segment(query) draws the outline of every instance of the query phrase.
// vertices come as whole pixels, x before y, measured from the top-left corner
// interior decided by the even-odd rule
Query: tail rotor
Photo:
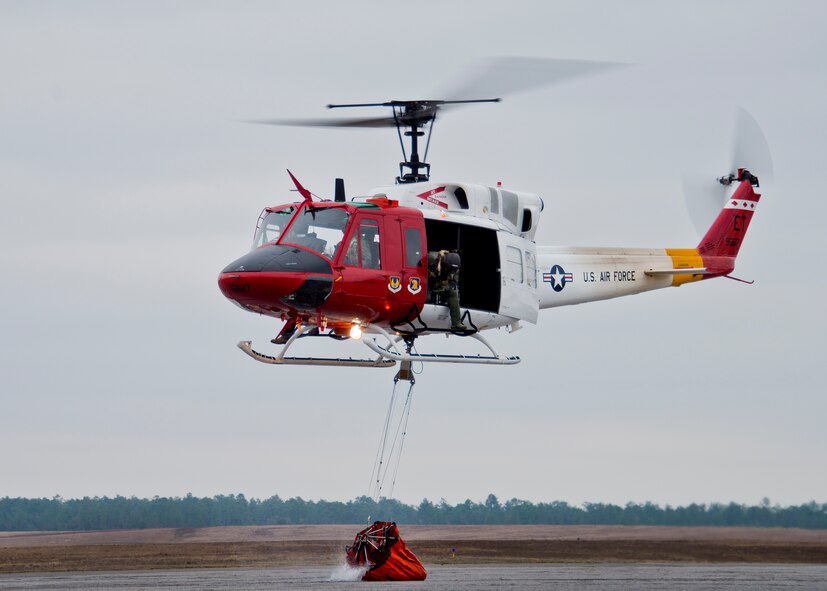
[[[747,179],[755,187],[772,184],[773,176],[773,168],[771,154],[764,134],[756,120],[745,109],[738,107],[736,114],[729,167],[725,174],[717,178],[707,172],[703,174],[696,172],[686,173],[683,177],[684,198],[691,221],[698,232],[702,235],[719,213],[724,202],[727,198],[727,190],[730,185]]]

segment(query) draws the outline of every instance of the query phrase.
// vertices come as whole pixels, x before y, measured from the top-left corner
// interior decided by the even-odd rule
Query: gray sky
[[[542,312],[538,325],[490,337],[503,352],[524,358],[518,367],[427,367],[419,377],[396,494],[402,501],[483,499],[491,491],[503,499],[670,503],[827,501],[827,406],[823,382],[827,288],[821,266],[826,208],[820,185],[827,149],[825,7],[814,2],[496,2],[466,3],[418,2],[415,10],[384,2],[111,3],[0,2],[0,265],[0,496],[205,495],[232,492],[346,500],[366,492],[393,371],[258,365],[235,348],[238,339],[267,344],[280,325],[237,309],[222,297],[215,282],[221,269],[248,249],[260,208],[294,199],[286,167],[315,193],[331,194],[334,176],[343,176],[352,195],[392,181],[400,156],[393,131],[276,128],[238,123],[242,119],[326,116],[325,103],[438,97],[470,63],[484,56],[532,56],[624,62],[636,67],[453,112],[437,123],[430,154],[434,178],[496,183],[539,193],[546,202],[537,244],[692,247],[699,239],[685,212],[680,179],[684,171],[725,172],[735,105],[742,105],[761,123],[774,155],[775,183],[766,187],[735,272],[756,285],[717,280],[610,301]],[[303,354],[362,354],[353,343],[324,345]],[[433,337],[419,347],[451,349],[466,343]]]

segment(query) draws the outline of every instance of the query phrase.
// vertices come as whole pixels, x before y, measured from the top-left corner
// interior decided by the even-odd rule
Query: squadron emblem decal
[[[555,292],[559,292],[563,290],[566,284],[573,281],[573,277],[572,273],[566,273],[562,267],[558,265],[553,265],[548,273],[543,273],[543,282],[550,283],[552,288]]]
[[[401,285],[401,281],[400,277],[396,276],[391,276],[389,279],[388,288],[391,293],[397,293],[401,290],[402,286]]]
[[[434,204],[443,209],[448,209],[448,204],[436,198],[435,196],[445,191],[446,186],[441,186],[434,189],[418,194],[417,197]]]
[[[421,279],[418,277],[410,277],[409,282],[407,286],[408,291],[412,294],[417,295],[421,290]]]

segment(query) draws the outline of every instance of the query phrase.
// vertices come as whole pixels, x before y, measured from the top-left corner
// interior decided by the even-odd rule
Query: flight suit
[[[465,326],[461,320],[461,313],[459,299],[458,275],[460,266],[460,259],[458,253],[452,253],[446,250],[430,251],[428,255],[429,281],[428,285],[431,300],[435,303],[436,297],[440,296],[449,309],[451,321],[451,329],[456,330],[466,330]]]

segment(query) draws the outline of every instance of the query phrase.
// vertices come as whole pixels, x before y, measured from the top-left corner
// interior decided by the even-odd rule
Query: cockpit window
[[[350,266],[358,266],[369,269],[381,269],[381,257],[379,224],[377,220],[369,219],[363,219],[359,227],[358,232],[354,232],[345,254],[344,260],[344,264]]]
[[[269,210],[265,210],[260,217],[257,227],[252,248],[255,249],[265,244],[276,242],[280,237],[283,230],[295,212],[296,208],[290,205],[276,211]]]
[[[279,242],[305,247],[332,260],[341,245],[348,220],[348,213],[342,208],[315,208],[311,206],[306,206],[299,211],[295,222]]]

